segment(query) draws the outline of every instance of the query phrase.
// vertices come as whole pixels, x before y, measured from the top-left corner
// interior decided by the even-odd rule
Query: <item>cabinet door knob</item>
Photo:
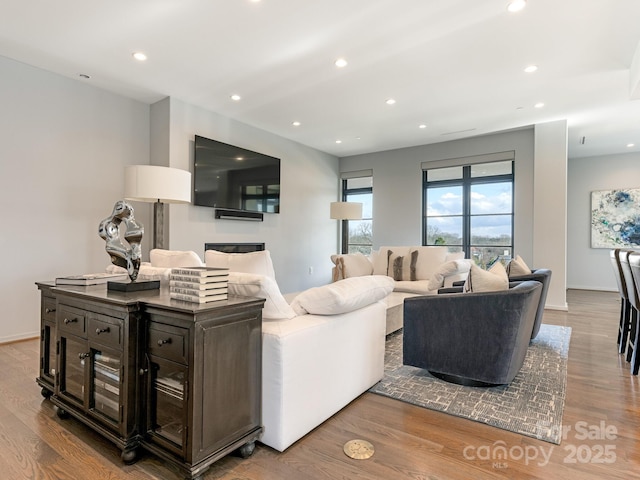
[[[109,329],[111,328],[107,327],[102,329],[100,328],[96,328],[96,334],[98,335],[102,333],[107,333],[111,330]]]
[[[160,346],[162,346],[166,344],[170,344],[171,342],[171,338],[167,338],[169,339],[162,339],[158,340],[157,344]]]
[[[54,308],[45,308],[45,313],[48,314],[53,313],[57,310]]]
[[[148,371],[148,369],[142,369],[142,367],[139,371],[139,375],[141,376],[145,375]]]
[[[77,322],[77,318],[71,318],[73,319],[65,318],[64,321],[65,324],[69,324],[72,323]]]
[[[89,357],[90,355],[90,353],[79,353],[78,357],[82,360]]]

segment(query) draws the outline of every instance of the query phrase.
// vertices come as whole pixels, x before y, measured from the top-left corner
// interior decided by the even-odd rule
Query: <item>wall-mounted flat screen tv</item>
[[[194,205],[253,212],[272,213],[280,213],[280,159],[196,135],[195,139],[194,170]]]

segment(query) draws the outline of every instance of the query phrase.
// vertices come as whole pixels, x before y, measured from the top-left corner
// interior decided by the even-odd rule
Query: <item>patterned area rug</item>
[[[565,398],[566,370],[571,328],[542,324],[539,334],[529,347],[523,366],[511,384],[489,388],[467,387],[446,382],[434,377],[425,370],[414,367],[402,365],[402,330],[389,335],[386,342],[385,365],[385,374],[382,380],[369,391],[427,408],[476,421],[559,445],[562,435],[562,418]]]

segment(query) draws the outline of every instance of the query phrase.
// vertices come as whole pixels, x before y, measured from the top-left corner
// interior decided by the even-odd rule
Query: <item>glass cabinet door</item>
[[[55,329],[55,324],[50,322],[43,322],[43,326],[41,334],[41,340],[42,364],[41,375],[53,384],[55,378],[56,366],[56,351],[55,344],[56,340]]]
[[[169,446],[172,446],[174,450],[181,451],[185,443],[186,407],[186,367],[158,359],[153,359],[151,363],[149,419],[149,429],[153,436],[167,441]]]
[[[80,405],[84,405],[85,393],[85,365],[90,355],[87,351],[87,345],[86,341],[80,339],[76,340],[71,337],[60,337],[61,347],[61,366],[60,393],[65,396],[73,400]]]
[[[117,424],[120,420],[120,409],[121,373],[121,360],[119,355],[106,351],[92,349],[91,390],[92,394],[90,404],[90,409]]]

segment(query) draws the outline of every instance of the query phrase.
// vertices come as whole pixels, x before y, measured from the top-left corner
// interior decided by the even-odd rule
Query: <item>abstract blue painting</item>
[[[594,191],[591,195],[591,248],[619,248],[640,247],[640,189],[620,189],[616,190]]]

